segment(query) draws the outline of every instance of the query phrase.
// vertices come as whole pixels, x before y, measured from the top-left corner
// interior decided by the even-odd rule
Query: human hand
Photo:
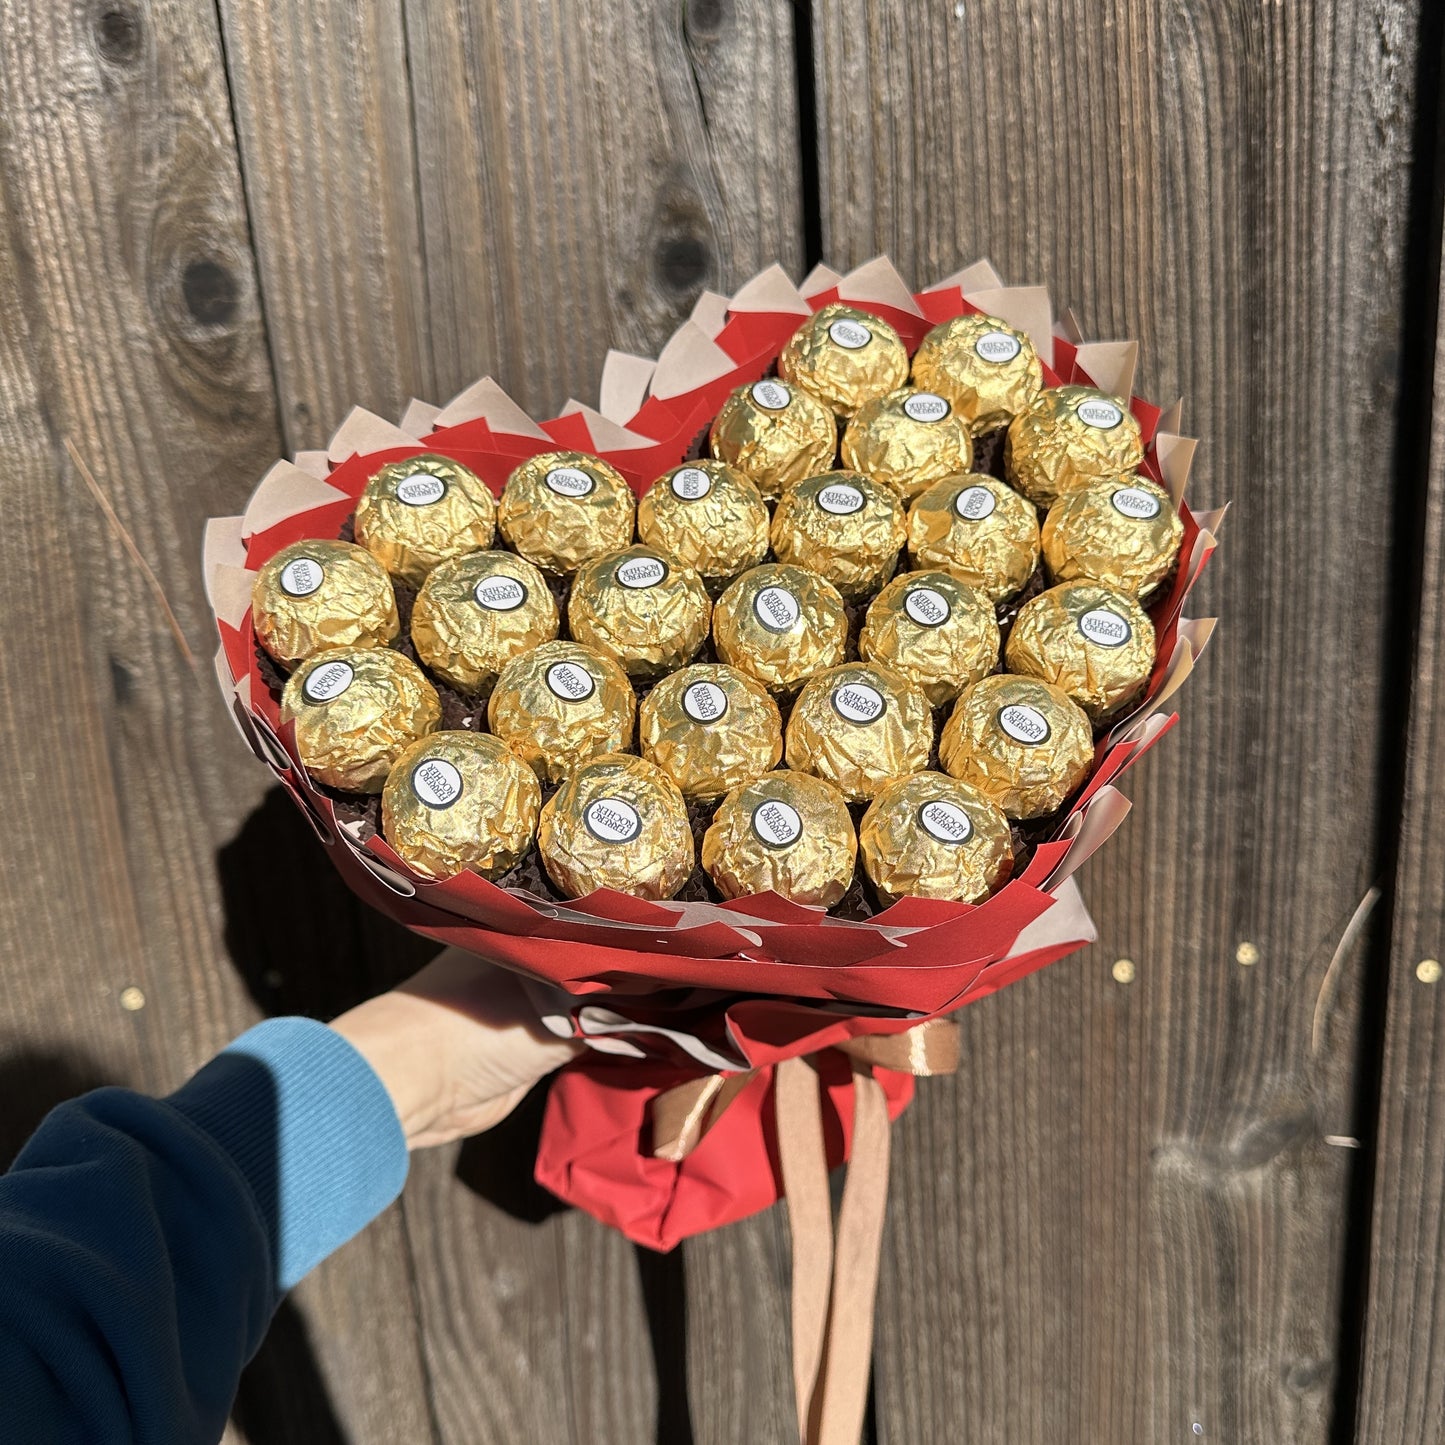
[[[361,1052],[385,1084],[401,1121],[409,1150],[439,1144],[489,1129],[506,1117],[537,1081],[572,1058],[582,1045],[552,1036],[542,1028],[516,975],[458,948],[449,948],[406,983],[341,1015],[331,1025]]]

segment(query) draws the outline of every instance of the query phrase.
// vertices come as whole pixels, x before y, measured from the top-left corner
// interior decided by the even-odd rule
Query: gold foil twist
[[[1142,431],[1126,402],[1092,388],[1071,385],[1044,391],[1010,423],[1005,446],[1005,470],[1011,484],[1042,509],[1068,493],[1102,477],[1113,477],[1136,470],[1144,458]]]
[[[844,660],[849,626],[843,599],[833,584],[803,567],[765,564],[742,575],[723,592],[713,611],[713,641],[720,660],[752,676],[777,695],[788,695],[813,674]]]
[[[972,470],[973,448],[969,428],[964,418],[943,395],[910,387],[903,387],[864,402],[846,428],[841,444],[842,465],[892,487],[907,502],[947,475]]]
[[[1055,581],[1094,580],[1112,584],[1143,598],[1149,597],[1173,569],[1182,542],[1183,523],[1167,492],[1147,478],[1137,475],[1104,479],[1073,490],[1050,508],[1042,533],[1046,566]]]
[[[585,564],[574,579],[568,605],[569,626],[575,639],[617,660],[631,677],[654,678],[689,662],[707,638],[712,606],[698,573],[659,549],[637,545]]]
[[[999,318],[981,313],[972,313],[949,319],[927,333],[915,354],[912,367],[914,385],[945,395],[958,409],[975,435],[1008,425],[1014,416],[1031,404],[1043,387],[1042,364],[1028,335]]]
[[[710,446],[713,456],[736,467],[751,479],[765,498],[777,498],[789,484],[832,467],[838,444],[837,426],[831,410],[801,389],[770,378],[737,388],[726,399],[710,427]]]
[[[759,490],[743,472],[722,461],[704,459],[672,468],[657,479],[638,504],[637,529],[643,543],[666,552],[696,570],[707,582],[723,582],[762,562],[769,547],[769,512]]]
[[[985,474],[965,473],[934,484],[912,503],[907,522],[909,556],[913,568],[945,570],[998,604],[1015,595],[1033,575],[1040,557],[1040,531],[1035,507],[1003,483]]]
[[[896,491],[857,472],[835,471],[802,480],[786,491],[776,506],[771,533],[773,550],[780,563],[809,567],[831,582],[846,600],[862,600],[880,588],[892,575],[907,534],[904,508]]]
[[[257,573],[252,592],[252,617],[257,639],[275,661],[287,668],[326,649],[349,646],[383,647],[399,634],[399,621],[393,584],[379,561],[365,548],[341,541],[305,540],[280,549]]]
[[[895,390],[907,381],[909,365],[907,351],[897,331],[881,318],[841,302],[826,304],[798,328],[785,344],[778,358],[778,375],[810,393],[840,417],[851,417],[866,400]]]
[[[624,477],[605,460],[582,452],[561,450],[541,453],[521,463],[509,476],[498,509],[498,523],[503,536],[513,549],[544,572],[568,576],[586,562],[628,546],[633,538],[636,499]]]
[[[496,501],[485,483],[469,469],[446,456],[425,454],[385,464],[369,480],[356,507],[354,527],[357,540],[374,553],[392,575],[418,588],[429,571],[441,561],[492,545],[495,531]]]

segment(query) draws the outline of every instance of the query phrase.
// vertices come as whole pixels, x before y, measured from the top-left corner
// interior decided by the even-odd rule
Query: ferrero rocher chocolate
[[[409,631],[421,662],[464,694],[489,693],[501,668],[512,658],[558,636],[559,620],[557,605],[541,572],[513,552],[480,551],[439,564],[426,578],[413,607]]]
[[[804,688],[792,710],[786,730],[785,755],[788,768],[824,777],[838,786],[850,802],[872,798],[886,780],[926,769],[934,739],[929,700],[917,686],[889,668],[852,662],[815,675]]]
[[[468,868],[488,878],[500,877],[520,860],[534,840],[541,803],[541,791],[535,774],[493,736],[458,730],[433,733],[409,746],[393,765],[382,793],[382,832],[395,851],[415,871],[429,878],[444,878]]]
[[[527,459],[510,474],[498,507],[498,523],[503,536],[513,549],[544,572],[568,576],[586,562],[628,546],[633,538],[636,499],[622,474],[601,458],[576,451],[551,451]]]
[[[342,646],[383,647],[400,631],[394,589],[385,569],[367,549],[340,541],[307,540],[282,548],[258,571],[252,591],[252,618],[258,641],[278,663],[287,668],[321,651]]]
[[[907,351],[896,330],[881,318],[842,303],[831,303],[818,310],[792,334],[778,357],[778,375],[809,392],[839,416],[850,417],[869,399],[895,390],[907,381],[909,365]]]
[[[769,772],[730,793],[717,810],[702,842],[702,864],[721,894],[730,899],[770,890],[795,903],[830,908],[843,898],[853,879],[857,847],[854,826],[841,791],[823,779],[787,769]]]
[[[1008,486],[985,474],[965,473],[934,484],[912,503],[907,520],[909,555],[914,568],[944,570],[978,590],[996,604],[1008,600],[1027,583],[1039,563],[1040,537],[1036,508]]]
[[[1130,593],[1104,584],[1084,581],[1060,584],[1032,599],[1018,612],[1005,652],[1008,672],[1040,678],[1063,689],[1098,725],[1140,696],[1155,661],[1155,633],[1150,619]]]
[[[996,670],[999,661],[1000,634],[994,607],[986,596],[942,571],[903,574],[887,584],[870,605],[858,643],[861,660],[886,665],[920,687],[934,708],[952,701],[963,688]]]
[[[972,439],[965,421],[944,397],[930,392],[904,387],[864,402],[848,425],[842,440],[841,453],[844,466],[892,487],[907,502],[944,476],[971,470],[973,459]]]
[[[1059,688],[1038,679],[1001,674],[980,680],[961,694],[940,738],[940,761],[949,774],[973,786],[998,805],[1009,818],[1024,821],[1052,813],[1085,781],[1093,763],[1093,736],[1087,715]]]
[[[441,704],[435,690],[415,663],[393,649],[351,647],[329,650],[306,661],[289,677],[282,694],[281,721],[294,721],[296,746],[301,763],[316,781],[347,792],[380,793],[395,759],[415,740],[435,731],[441,719]]]
[[[357,504],[354,525],[356,540],[369,549],[394,577],[419,587],[429,571],[441,561],[492,545],[495,530],[496,502],[486,484],[467,467],[441,455],[424,454],[383,465],[369,480]]]
[[[699,664],[675,672],[654,687],[640,704],[638,719],[639,749],[642,755],[662,769],[686,797],[713,799],[777,766],[782,756],[781,717],[776,703],[760,682],[727,665]]]
[[[712,605],[700,578],[693,569],[657,549],[637,545],[585,564],[574,579],[568,603],[569,627],[576,640],[616,659],[630,676],[642,678],[657,677],[688,662],[707,639]]]
[[[1008,879],[1013,860],[1010,826],[1002,810],[971,785],[937,772],[924,772],[883,785],[859,825],[859,839],[865,872],[886,905],[908,895],[974,903],[982,901]]]
[[[932,329],[921,342],[913,360],[912,375],[914,384],[945,396],[955,405],[975,435],[1005,426],[1037,397],[1043,385],[1041,362],[1027,334],[992,315],[973,313],[953,318]]]
[[[1145,457],[1141,429],[1126,404],[1094,388],[1072,385],[1044,391],[1010,423],[1005,446],[1005,470],[1011,484],[1039,507],[1046,508],[1071,491],[1099,479],[1133,472]]]
[[[713,456],[734,466],[750,478],[765,498],[776,498],[788,484],[832,467],[838,445],[837,426],[831,410],[801,389],[773,379],[765,379],[733,390],[718,413],[710,430],[710,446]]]
[[[876,592],[892,575],[906,537],[905,511],[894,489],[855,472],[835,471],[802,480],[786,490],[776,507],[771,530],[772,548],[780,563],[810,567],[833,584],[847,600],[860,600]]]
[[[573,768],[601,754],[632,747],[636,702],[630,681],[620,665],[611,658],[574,642],[549,642],[506,663],[499,675],[486,710],[489,729],[545,783],[557,783]]]
[[[578,898],[604,886],[654,901],[674,896],[690,876],[696,854],[684,800],[671,780],[655,765],[639,757],[611,753],[578,767],[543,808],[537,842],[543,864],[554,885],[569,898]]]
[[[811,675],[841,662],[846,654],[848,623],[844,602],[836,588],[822,577],[802,567],[768,564],[747,571],[726,589],[713,610],[713,640],[719,659],[755,678],[776,695],[789,695]]]
[[[1183,525],[1168,492],[1143,476],[1128,476],[1097,481],[1066,494],[1050,509],[1042,531],[1045,562],[1054,581],[1089,579],[1110,583],[1143,598],[1149,597],[1173,569],[1181,545]]]
[[[760,492],[744,473],[724,462],[706,459],[677,466],[660,476],[638,503],[638,533],[643,543],[666,552],[695,569],[706,583],[721,583],[762,562],[769,548],[769,514]]]

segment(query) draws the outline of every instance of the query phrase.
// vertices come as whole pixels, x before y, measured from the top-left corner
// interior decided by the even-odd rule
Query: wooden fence
[[[411,395],[440,401],[488,370],[538,414],[594,391],[606,347],[653,353],[704,287],[729,290],[769,261],[846,267],[884,250],[919,283],[986,253],[1011,281],[1047,281],[1096,336],[1140,336],[1147,393],[1186,396],[1186,423],[1204,439],[1195,495],[1236,504],[1205,596],[1225,627],[1185,698],[1185,723],[1129,782],[1136,812],[1083,882],[1101,930],[1094,949],[961,1014],[965,1064],[956,1080],[928,1082],[900,1126],[881,1286],[871,1431],[880,1445],[1085,1441],[1413,1445],[1445,1436],[1445,1266],[1445,981],[1445,806],[1432,807],[1445,776],[1445,410],[1433,407],[1442,21],[1430,0],[470,0],[0,0],[0,796],[7,846],[0,900],[0,1131],[12,1146],[53,1100],[99,1079],[167,1089],[261,1012],[337,1010],[415,963],[419,948],[351,903],[303,826],[237,742],[207,674],[212,643],[197,558],[203,518],[236,510],[270,458],[320,441],[354,402],[393,416]],[[248,1376],[234,1431],[252,1445],[783,1442],[790,1437],[785,1235],[770,1214],[655,1258],[547,1200],[521,1165],[535,1109],[492,1137],[418,1159],[403,1201],[297,1290]],[[167,592],[198,665],[193,673],[62,441],[71,439]]]

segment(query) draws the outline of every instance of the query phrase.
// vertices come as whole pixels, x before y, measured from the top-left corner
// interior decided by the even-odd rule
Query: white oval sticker
[[[546,684],[556,697],[568,702],[583,701],[594,694],[595,688],[594,681],[588,670],[566,661],[556,663],[549,667],[545,675]]]
[[[816,494],[816,504],[824,511],[834,515],[853,515],[864,507],[866,499],[862,491],[857,487],[850,484],[840,483],[824,487]]]
[[[937,590],[926,587],[915,587],[906,594],[904,606],[907,614],[918,625],[931,628],[940,626],[949,620],[951,609],[948,600]]]
[[[643,556],[631,558],[615,568],[614,576],[621,585],[632,590],[644,590],[656,586],[668,576],[668,567],[660,558]]]
[[[457,768],[445,759],[430,757],[419,761],[413,768],[410,781],[413,793],[427,807],[437,810],[449,808],[461,795],[463,787],[461,775]]]
[[[861,323],[847,318],[839,318],[829,325],[829,338],[838,345],[849,350],[858,350],[868,345],[874,337],[871,330]]]
[[[925,831],[936,840],[946,844],[955,845],[964,843],[973,835],[973,826],[966,811],[952,802],[942,799],[934,799],[923,805],[918,814],[918,821]]]
[[[1022,345],[1018,338],[1006,332],[998,330],[991,330],[978,338],[974,345],[975,352],[980,359],[995,364],[1005,364],[1016,358],[1022,350]]]
[[[703,724],[711,724],[722,718],[728,710],[728,698],[723,688],[710,681],[699,681],[686,688],[683,695],[683,708],[687,715],[696,722]]]
[[[1107,648],[1115,648],[1125,645],[1132,637],[1132,630],[1128,621],[1107,608],[1098,608],[1088,612],[1079,618],[1077,625],[1078,630],[1088,641]]]
[[[791,403],[791,392],[787,386],[775,380],[766,379],[757,382],[752,386],[750,394],[755,403],[766,410],[777,411],[785,409]]]
[[[599,840],[610,843],[625,843],[637,837],[641,830],[641,819],[635,808],[625,800],[613,797],[605,797],[594,801],[585,808],[584,821],[589,831]]]
[[[865,683],[845,683],[835,688],[831,699],[832,705],[839,715],[851,722],[864,725],[873,723],[881,717],[885,709],[885,699],[877,689]]]
[[[483,577],[473,588],[473,597],[477,604],[485,609],[500,612],[507,612],[518,609],[527,599],[527,588],[519,580],[505,576]]]
[[[293,597],[303,597],[311,595],[319,589],[324,579],[324,569],[320,563],[309,557],[298,557],[287,563],[280,573],[279,581],[283,592]]]
[[[1039,710],[1025,704],[1014,704],[1003,707],[998,714],[998,722],[1005,733],[1011,738],[1027,746],[1037,746],[1049,738],[1051,730],[1047,720]]]
[[[790,631],[798,621],[801,609],[796,597],[786,589],[776,586],[769,586],[760,590],[754,600],[753,609],[758,621],[769,631],[780,634]]]
[[[1112,493],[1111,502],[1115,510],[1131,520],[1149,520],[1158,516],[1161,510],[1161,505],[1158,499],[1141,488],[1122,488]]]
[[[683,467],[673,474],[670,483],[672,492],[681,500],[690,501],[698,500],[707,496],[711,490],[712,480],[707,472],[697,467]]]
[[[596,480],[591,474],[579,468],[563,466],[550,469],[544,476],[545,485],[555,494],[571,499],[578,499],[588,495],[596,488]]]
[[[307,676],[302,687],[302,693],[306,700],[313,703],[326,703],[341,695],[350,687],[355,675],[353,667],[343,660],[338,659],[316,666]]]
[[[447,492],[447,483],[443,478],[427,473],[417,473],[407,477],[397,484],[396,493],[397,499],[409,506],[416,507],[431,505],[439,501]]]
[[[933,393],[917,392],[906,399],[903,404],[903,411],[913,421],[923,423],[935,423],[947,417],[950,411],[950,406],[946,399]]]
[[[977,521],[989,517],[996,509],[997,501],[992,491],[985,487],[974,485],[966,488],[957,495],[954,505],[954,510],[960,518],[970,521]]]
[[[1113,402],[1102,398],[1091,398],[1080,402],[1076,409],[1076,414],[1082,422],[1095,429],[1108,430],[1118,426],[1122,422],[1124,415],[1123,409]]]
[[[791,846],[803,835],[803,822],[796,809],[786,802],[776,799],[768,799],[758,805],[752,813],[751,826],[756,837],[768,847],[781,848]]]

